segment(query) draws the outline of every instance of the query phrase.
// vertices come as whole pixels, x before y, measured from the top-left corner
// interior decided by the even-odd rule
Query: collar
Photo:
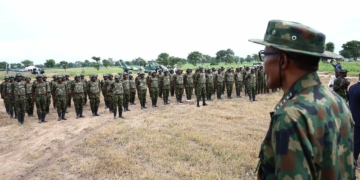
[[[275,112],[282,107],[282,105],[286,103],[287,101],[291,99],[296,95],[298,94],[303,90],[309,87],[321,84],[321,82],[316,71],[306,74],[297,80],[291,87],[288,92],[285,93],[282,98],[275,107],[274,112]]]

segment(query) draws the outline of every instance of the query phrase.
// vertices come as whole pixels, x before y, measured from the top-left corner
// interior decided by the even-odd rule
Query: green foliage
[[[183,65],[184,64],[180,61],[178,61],[177,64],[177,68],[181,68]]]
[[[96,68],[98,71],[100,68],[100,62],[101,58],[99,57],[94,56],[91,58],[95,61],[97,61],[93,63],[92,66]]]
[[[85,68],[86,67],[91,67],[92,65],[92,64],[89,60],[85,60],[83,64]]]
[[[21,68],[22,65],[19,63],[11,63],[10,66],[11,69],[16,69]]]
[[[250,55],[247,55],[246,59],[245,57],[245,61],[249,63],[250,61],[251,63],[252,59]]]
[[[139,61],[139,65],[141,66],[145,66],[146,65],[146,61],[142,59]]]
[[[157,60],[156,58],[156,62],[165,66],[168,66],[169,64],[169,54],[165,53],[161,53],[160,55],[159,53]]]
[[[125,61],[125,64],[129,66],[131,65],[131,62],[129,61]]]
[[[325,50],[327,51],[334,52],[334,43],[330,42],[329,42],[325,44]]]
[[[182,64],[186,64],[186,59],[181,58],[172,56],[170,57],[169,58],[169,65],[171,68],[175,68],[175,65],[178,65],[178,62],[181,62]]]
[[[33,61],[28,60],[24,60],[20,62],[24,65],[24,67],[32,66],[33,65]]]
[[[72,62],[68,63],[68,65],[69,68],[74,68],[75,66],[76,65]]]
[[[353,41],[350,41],[342,45],[342,49],[343,48],[340,52],[340,56],[341,55],[346,58],[352,58],[356,61],[360,54],[360,41],[355,40],[351,40]]]
[[[194,51],[190,53],[187,58],[188,62],[194,65],[195,67],[199,62],[200,64],[203,55],[201,55],[203,54],[197,51]]]
[[[141,61],[146,61],[144,59],[140,57],[137,58],[132,60],[131,63],[133,65],[140,65],[141,67],[140,63]],[[144,66],[146,63],[147,62],[145,62]]]
[[[98,72],[100,68],[100,64],[96,62],[92,62],[92,66],[96,69],[97,69]]]
[[[118,61],[116,61],[115,64],[115,66],[120,66],[120,62]],[[127,63],[129,61],[124,62]]]
[[[45,64],[44,62],[45,67],[49,67],[50,68],[55,67],[56,62],[54,61],[56,60],[51,59],[47,59],[49,60],[46,60]]]
[[[258,54],[253,54],[252,56],[252,60],[256,61],[256,62],[260,61]]]
[[[104,59],[103,61],[102,59],[102,63],[104,67],[105,65],[106,69],[110,66],[112,66],[109,60]]]
[[[241,57],[239,60],[241,65],[242,64],[245,62],[245,59]]]
[[[2,62],[0,62],[0,71],[2,71],[6,70],[6,65],[8,64],[4,61]]]
[[[59,65],[60,65],[60,67],[64,69],[66,72],[66,70],[68,67],[68,62],[66,61],[61,61]]]
[[[225,64],[230,64],[234,62],[235,61],[234,57],[234,53],[233,50],[229,49],[225,50],[221,50],[216,53],[216,58],[217,62],[225,62]]]

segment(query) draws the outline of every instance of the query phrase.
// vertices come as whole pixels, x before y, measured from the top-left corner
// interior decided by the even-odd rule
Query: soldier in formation
[[[225,78],[224,76],[226,86],[227,94],[228,99],[232,99],[231,95],[232,95],[233,86],[234,82],[234,73],[233,73],[231,68],[230,67],[226,70],[228,71],[225,74]]]
[[[243,76],[242,67],[237,67],[236,70],[236,72],[234,76],[235,86],[236,91],[236,95],[237,97],[241,97],[241,94],[240,94],[242,91],[244,77]]]
[[[164,105],[170,104],[169,103],[169,98],[168,100],[169,95],[171,80],[171,78],[167,70],[166,71],[165,69],[164,74],[160,80],[161,88],[162,86],[163,97]]]
[[[136,105],[135,102],[136,86],[136,84],[132,74],[129,74],[129,78],[130,92],[130,104],[132,105]]]
[[[41,74],[37,74],[36,79],[37,80],[33,82],[32,91],[33,100],[35,101],[37,110],[38,122],[41,123],[47,122],[45,119],[47,113],[46,109],[47,105],[47,95],[48,89],[47,91],[48,86],[47,86],[46,82],[43,81],[43,77]]]
[[[32,95],[32,87],[33,83],[31,82],[31,78],[30,76],[26,76],[25,78],[26,84],[25,83],[26,89],[26,105],[28,116],[29,117],[33,117],[34,115],[33,116],[34,108],[34,103]]]
[[[47,81],[47,77],[44,73],[43,76],[43,80],[46,84],[47,86],[47,90],[46,105],[46,113],[49,114],[50,105],[51,103],[51,89],[50,82]]]
[[[177,102],[182,103],[182,98],[184,90],[184,78],[182,72],[181,74],[181,69],[177,69],[176,71],[176,75],[173,76],[173,85],[175,90],[176,98]]]
[[[109,105],[107,105],[109,109],[110,114],[111,113],[113,112],[113,108],[112,105],[113,105],[112,101],[113,97],[112,97],[113,95],[111,91],[110,90],[111,84],[114,83],[113,75],[112,74],[108,74],[108,78],[105,82],[105,94],[104,98],[106,98],[107,104]]]
[[[193,91],[194,85],[193,78],[192,69],[189,68],[185,71],[187,72],[183,75],[184,79],[184,83],[185,89],[187,100],[191,100],[191,98]]]
[[[205,101],[205,97],[207,93],[206,92],[206,74],[202,71],[204,70],[203,67],[199,67],[199,71],[196,75],[195,80],[196,84],[195,85],[196,89],[197,103],[197,107],[200,107],[199,103],[201,98],[203,101],[203,106],[205,106],[207,105]]]
[[[252,101],[256,101],[255,96],[256,98],[256,81],[255,68],[251,68],[251,69],[250,73],[247,73],[245,77],[247,85],[247,91],[249,96],[249,100]]]
[[[174,84],[172,83],[170,83],[170,91],[171,97],[173,97],[175,93],[175,91]],[[172,82],[174,75],[175,77],[174,71],[172,68],[170,71],[169,77],[170,75],[170,81]]]
[[[86,75],[82,74],[80,76],[80,81],[84,83],[86,86],[87,83],[87,79],[86,81],[85,76]],[[85,106],[87,102],[87,90],[85,87],[84,92],[84,101],[83,102]]]
[[[156,71],[153,71],[151,74],[151,76],[148,81],[148,86],[151,98],[152,102],[152,108],[157,107],[157,101],[159,93],[159,79],[156,73]]]
[[[223,98],[221,98],[222,93],[222,89],[224,78],[222,74],[221,70],[219,67],[218,71],[217,75],[216,73],[214,79],[214,83],[217,95],[217,99],[219,100]]]
[[[56,108],[58,115],[58,121],[64,120],[68,120],[65,117],[65,115],[67,107],[67,96],[68,88],[67,83],[64,83],[63,80],[64,77],[62,75],[58,75],[56,79],[57,81],[54,85],[53,83],[51,87],[51,91],[53,98],[53,102],[56,103]]]
[[[87,91],[88,97],[90,101],[90,105],[92,113],[92,116],[99,116],[98,112],[100,101],[100,94],[101,84],[99,80],[97,79],[97,75],[93,74],[91,75],[90,76],[90,81],[88,81],[87,86]]]
[[[86,84],[82,81],[80,80],[81,76],[78,74],[77,73],[74,77],[75,79],[73,83],[71,85],[71,92],[74,103],[76,114],[76,119],[80,118],[84,118],[86,116],[83,116],[84,95],[85,94]]]
[[[124,118],[122,115],[123,97],[123,92],[124,94],[123,88],[123,84],[120,80],[120,76],[116,74],[114,83],[111,84],[110,87],[109,91],[113,94],[112,99],[113,97],[113,103],[112,108],[113,106],[114,119],[117,119],[117,109],[118,111],[118,115],[120,118]]]
[[[213,93],[214,89],[214,77],[212,72],[211,69],[206,69],[206,91],[207,95],[206,96],[207,100],[211,101],[212,100],[211,97]]]
[[[145,75],[142,71],[140,74],[140,78],[138,78],[138,80],[136,84],[138,93],[138,97],[140,102],[141,108],[142,109],[146,108],[145,104],[146,100],[147,83],[145,77],[144,77]]]
[[[128,75],[129,74],[125,73],[121,76],[124,78],[121,79],[119,74],[119,81],[122,81],[123,87],[123,101],[124,111],[130,111],[129,107],[128,109],[130,98],[130,83],[128,79]]]
[[[24,120],[26,109],[26,83],[27,82],[23,81],[23,77],[21,73],[17,73],[15,77],[17,79],[11,85],[12,96],[12,101],[14,101],[15,109],[17,116],[18,122],[20,125],[24,124]]]

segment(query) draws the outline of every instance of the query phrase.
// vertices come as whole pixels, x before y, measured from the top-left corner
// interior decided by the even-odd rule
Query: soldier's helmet
[[[199,66],[199,70],[201,69],[205,69],[201,66]]]
[[[52,77],[53,78],[57,78],[57,75],[54,74]]]
[[[31,79],[31,77],[30,76],[26,76],[25,79],[29,79],[27,78]]]
[[[349,72],[345,69],[342,69],[338,71],[341,73],[345,73]]]
[[[108,74],[103,74],[103,77],[108,77]]]
[[[129,77],[133,77],[133,75],[131,74],[129,74]]]
[[[44,76],[40,74],[38,74],[37,73],[36,78],[42,78]]]
[[[120,73],[119,71],[118,75],[122,75],[121,71]]]
[[[43,78],[47,78],[48,77],[44,74],[43,73]]]
[[[24,76],[20,73],[16,73],[16,76],[14,77],[22,77]]]
[[[124,72],[123,75],[124,77],[124,75],[128,75],[128,73]],[[118,74],[121,75],[121,74],[122,73]]]
[[[216,68],[214,67],[212,67],[212,70],[216,70]]]
[[[119,75],[115,75],[115,79],[119,79],[121,77]]]
[[[145,73],[144,72],[140,72],[140,75],[145,75]]]
[[[176,72],[181,71],[180,67],[179,69],[176,69]]]
[[[221,69],[224,69],[223,65],[222,67],[221,65]]]
[[[84,77],[84,74],[79,75],[82,77]]]
[[[69,76],[69,74],[65,74],[65,76]]]
[[[168,70],[164,70],[164,73],[170,72]]]
[[[14,76],[13,75],[9,75],[9,78],[14,78]]]
[[[63,76],[62,75],[58,75],[57,78],[63,78]]]
[[[108,74],[108,77],[113,76],[112,74]]]
[[[175,69],[170,69],[170,72],[173,72],[174,70]]]

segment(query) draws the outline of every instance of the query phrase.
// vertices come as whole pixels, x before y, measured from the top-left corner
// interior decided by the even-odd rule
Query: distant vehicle
[[[29,71],[25,69],[23,70],[14,69],[14,70],[8,67],[7,66],[7,71],[12,72],[27,72]]]
[[[253,67],[256,66],[260,66],[264,64],[260,63],[253,63]]]
[[[38,68],[33,68],[31,72],[33,74],[43,74],[46,72],[42,69]]]
[[[34,66],[30,66],[28,67],[24,67],[26,68],[22,70],[16,69],[12,69],[8,67],[7,70],[7,71],[12,72],[30,72],[32,74],[43,74],[46,72],[42,69],[38,68]]]
[[[160,69],[164,72],[166,70],[168,70],[168,68],[153,61],[148,61],[144,67],[139,68],[138,72],[142,72],[147,73],[153,71],[158,71]]]
[[[127,70],[125,69],[130,70],[136,71],[139,69],[136,67],[131,67],[127,65],[126,64],[123,60],[119,60],[121,66],[124,70],[125,71]]]

